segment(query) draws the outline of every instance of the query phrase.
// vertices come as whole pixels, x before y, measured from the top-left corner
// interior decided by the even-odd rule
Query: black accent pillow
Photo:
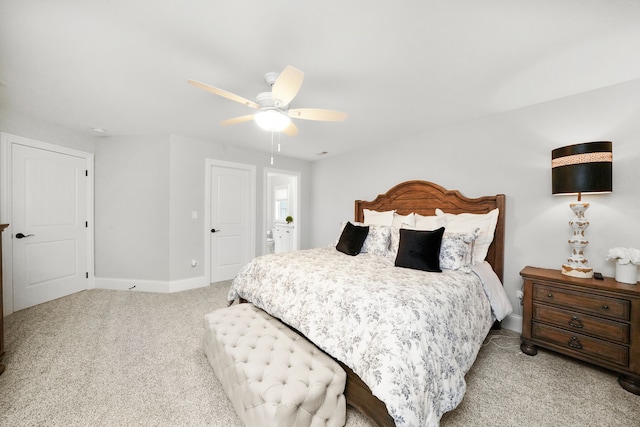
[[[348,255],[354,256],[359,254],[365,240],[366,240],[369,230],[369,226],[357,226],[349,222],[347,222],[341,234],[338,242],[336,246],[337,250]]]
[[[441,272],[439,264],[439,257],[442,239],[445,229],[446,228],[442,227],[434,231],[401,229],[400,230],[399,246],[395,262],[395,266],[421,270],[432,272]]]

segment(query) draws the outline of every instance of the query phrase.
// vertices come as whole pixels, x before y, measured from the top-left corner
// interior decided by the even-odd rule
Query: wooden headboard
[[[498,277],[503,281],[504,267],[505,200],[505,194],[475,198],[468,198],[464,196],[457,190],[447,190],[436,184],[425,181],[414,180],[398,184],[384,194],[380,194],[372,201],[355,200],[355,221],[362,222],[364,218],[363,209],[381,211],[396,210],[397,214],[405,215],[413,212],[423,215],[435,215],[435,209],[439,208],[448,213],[486,213],[496,208],[500,210],[493,241],[489,249],[486,260],[491,264]]]

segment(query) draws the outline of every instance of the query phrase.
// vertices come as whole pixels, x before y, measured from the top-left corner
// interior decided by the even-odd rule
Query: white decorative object
[[[572,255],[568,258],[567,263],[562,265],[562,274],[574,277],[583,278],[593,278],[593,269],[588,264],[588,262],[584,256],[584,248],[589,244],[585,236],[585,230],[590,225],[584,215],[585,211],[589,208],[589,203],[579,201],[570,203],[570,207],[576,216],[568,222],[573,231],[573,236],[568,242],[572,249]]]
[[[637,284],[638,272],[638,266],[631,263],[626,264],[622,264],[617,261],[615,272],[615,280],[622,283],[633,284]]]
[[[622,283],[633,284],[637,284],[638,278],[638,267],[640,264],[640,250],[633,248],[628,248],[616,247],[609,250],[607,257],[608,260],[615,260],[616,262],[615,280]]]

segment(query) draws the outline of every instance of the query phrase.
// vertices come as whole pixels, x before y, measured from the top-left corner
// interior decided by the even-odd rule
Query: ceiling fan
[[[189,84],[260,111],[253,114],[232,118],[221,122],[222,126],[230,125],[255,120],[262,129],[274,131],[282,131],[289,136],[294,136],[298,134],[298,129],[290,118],[320,121],[344,121],[347,117],[346,113],[331,110],[314,108],[290,108],[290,104],[300,90],[304,77],[304,73],[293,66],[287,66],[280,74],[271,72],[265,74],[265,80],[271,87],[271,91],[258,94],[255,102],[222,89],[194,80],[188,80]]]

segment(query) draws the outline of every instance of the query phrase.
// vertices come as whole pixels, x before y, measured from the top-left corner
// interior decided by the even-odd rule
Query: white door
[[[210,252],[210,283],[234,278],[240,269],[254,257],[255,245],[255,167],[248,165],[237,165],[219,162],[209,166],[209,184],[210,194],[209,198]]]
[[[87,160],[80,157],[12,143],[11,151],[12,163],[11,183],[13,279],[14,310],[18,310],[87,289],[88,262],[87,249]]]

